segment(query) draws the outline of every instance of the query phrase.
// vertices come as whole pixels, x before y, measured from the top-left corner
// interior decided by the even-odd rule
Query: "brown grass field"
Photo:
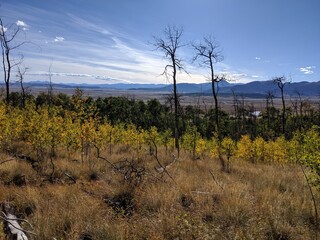
[[[1,161],[11,160],[0,165],[0,203],[14,206],[18,218],[27,219],[32,226],[22,221],[22,226],[33,233],[30,239],[138,239],[315,239],[315,219],[311,196],[305,179],[299,166],[290,164],[254,164],[233,159],[230,172],[220,171],[219,161],[206,156],[194,161],[188,153],[182,152],[181,157],[167,168],[167,172],[158,173],[155,168],[159,166],[154,157],[149,155],[147,150],[141,152],[139,157],[132,151],[122,146],[114,147],[112,155],[104,151],[101,155],[105,159],[97,158],[93,151],[82,162],[79,153],[69,157],[61,148],[55,160],[54,182],[49,182],[47,176],[51,174],[50,160],[45,160],[36,168],[26,161],[1,153]],[[172,162],[174,157],[171,152],[159,149],[158,159],[164,164]],[[24,146],[17,146],[17,150],[22,150],[28,153]],[[0,239],[6,238],[0,227]],[[108,161],[119,167],[117,171]],[[317,194],[315,200],[319,203],[320,198]],[[40,175],[36,169],[41,169]],[[32,157],[32,150],[28,152]]]

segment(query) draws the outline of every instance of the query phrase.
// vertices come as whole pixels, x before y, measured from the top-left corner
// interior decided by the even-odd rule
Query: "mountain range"
[[[219,82],[219,95],[224,96],[232,96],[234,93],[245,97],[264,98],[268,92],[272,92],[276,97],[280,96],[280,91],[276,84],[271,81],[255,81],[243,84],[236,83],[232,83],[225,81]],[[87,89],[96,89],[102,90],[104,89],[111,90],[140,91],[156,92],[165,93],[169,93],[173,91],[173,84],[126,84],[122,83],[114,84],[87,84],[65,83],[53,83],[53,87],[59,89],[63,88],[70,89],[78,88]],[[320,81],[316,82],[296,82],[285,84],[285,91],[286,95],[295,96],[299,95],[307,97],[314,96],[320,96]],[[177,84],[177,91],[181,94],[189,95],[192,94],[211,95],[211,84],[209,82],[200,84],[192,83],[181,83]],[[23,83],[25,86],[31,88],[48,88],[48,81],[31,81]],[[19,83],[13,83],[12,87],[19,87]]]

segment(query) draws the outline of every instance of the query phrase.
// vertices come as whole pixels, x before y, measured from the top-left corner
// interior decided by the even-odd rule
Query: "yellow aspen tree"
[[[173,135],[172,131],[169,129],[165,130],[164,132],[160,133],[160,140],[161,144],[165,147],[165,151],[167,154],[169,149],[173,150],[174,148],[174,138],[172,137]]]
[[[197,141],[196,147],[195,151],[196,149],[196,154],[199,155],[201,155],[203,158],[204,156],[207,152],[208,146],[207,141],[202,138],[199,138]]]
[[[23,126],[24,118],[23,120],[22,110],[18,108],[14,108],[9,106],[5,106],[2,102],[0,105],[0,147],[4,150],[9,152],[12,148],[14,143],[22,139]]]
[[[252,142],[253,148],[252,146],[253,152],[253,158],[255,161],[256,162],[264,162],[265,160],[265,144],[266,144],[263,138],[262,137],[258,137]]]
[[[135,125],[131,124],[129,124],[124,132],[123,140],[124,146],[125,144],[127,148],[130,149],[134,150],[137,154],[138,159],[139,157],[142,149],[142,145],[144,144],[144,138],[145,140],[144,134],[144,130],[142,129],[137,129],[137,127]]]
[[[198,140],[201,138],[200,133],[197,132],[197,130],[196,126],[187,126],[187,127],[186,131],[182,137],[182,148],[187,151],[188,151],[192,154],[193,158],[195,158],[197,145]]]
[[[158,148],[161,142],[161,138],[159,132],[158,132],[156,127],[152,126],[149,130],[145,131],[145,139],[144,141],[147,145],[149,149],[149,154],[155,156],[158,160]]]
[[[112,144],[114,144],[114,138],[113,134],[114,130],[112,126],[105,120],[103,124],[99,124],[98,127],[98,131],[96,132],[95,145],[98,148],[102,150],[108,146],[109,146],[109,154],[113,153],[112,152]]]
[[[80,141],[81,130],[80,121],[78,120],[74,121],[72,115],[73,114],[69,111],[65,111],[64,114],[63,122],[62,127],[61,144],[65,147],[68,154],[68,158],[70,159],[71,153],[74,152],[78,151],[81,147],[81,139]]]
[[[233,157],[236,152],[236,144],[230,137],[226,137],[222,140],[221,145],[221,152],[227,159],[227,163],[226,170],[229,171],[231,170],[231,157]]]
[[[217,138],[215,137],[209,140],[211,141],[208,141],[207,146],[210,152],[210,156],[213,158],[219,158],[219,143]]]
[[[238,142],[237,145],[236,158],[240,160],[253,162],[255,161],[252,146],[252,142],[249,136],[244,134]]]

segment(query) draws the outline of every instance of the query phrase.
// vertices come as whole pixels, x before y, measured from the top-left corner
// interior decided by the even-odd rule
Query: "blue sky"
[[[162,74],[167,61],[152,47],[153,36],[162,36],[163,29],[169,24],[184,27],[183,42],[188,43],[201,40],[204,35],[213,35],[220,44],[225,60],[215,66],[217,72],[226,73],[236,82],[263,81],[279,75],[286,75],[294,81],[320,81],[320,0],[176,0],[38,0],[0,0],[0,15],[6,24],[16,23],[25,29],[16,41],[30,40],[33,44],[26,44],[15,52],[16,56],[21,53],[24,55],[24,65],[31,68],[27,71],[26,80],[48,80],[48,70],[51,64],[52,81],[57,82],[98,83],[169,83]],[[190,75],[183,73],[178,75],[178,82],[205,82],[208,74],[206,70],[191,62],[193,51],[191,46],[186,46],[178,53]]]

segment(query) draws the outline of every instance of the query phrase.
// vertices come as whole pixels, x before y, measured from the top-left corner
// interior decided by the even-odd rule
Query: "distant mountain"
[[[196,92],[198,93],[203,92],[206,90],[207,90],[209,84],[201,84],[183,83],[179,83],[181,84],[177,84],[177,91],[181,93],[192,93]],[[164,87],[155,89],[152,90],[156,90],[162,92],[173,92],[173,85],[171,84]]]
[[[146,91],[169,92],[173,92],[173,84],[135,84],[131,83],[105,84],[92,84],[84,83],[80,84],[74,83],[52,83],[53,87],[60,88],[72,88],[103,89],[126,90],[137,90]],[[211,85],[208,81],[208,83],[203,83],[199,84],[193,83],[181,83],[177,84],[177,90],[181,93],[202,93],[211,90]],[[32,81],[28,82],[23,83],[26,87],[37,88],[47,88],[50,82],[47,81]],[[221,87],[229,87],[234,85],[225,81],[220,83]],[[19,83],[14,83],[10,85],[19,87]]]
[[[209,82],[205,82],[207,83],[202,83],[198,84],[194,83],[178,83],[177,86],[177,91],[180,93],[205,93],[209,91],[211,92],[211,83]],[[162,87],[160,85],[158,86],[152,87],[152,85],[151,85],[147,88],[136,88],[133,90],[145,90],[163,92],[172,92],[173,90],[173,86],[174,85],[170,84]],[[225,88],[229,87],[236,86],[236,84],[232,84],[226,81],[221,81],[219,84],[220,88]]]
[[[224,96],[232,96],[233,92],[239,95],[256,98],[264,98],[268,92],[272,92],[275,96],[279,96],[280,92],[276,84],[273,83],[273,81],[256,81],[244,84],[235,84],[224,81],[219,83],[219,95]],[[288,83],[285,87],[285,93],[288,95],[297,95],[297,91],[303,96],[320,96],[320,81],[318,82],[302,82]],[[210,83],[192,84],[194,83],[181,83],[177,85],[177,89],[179,93],[184,94],[196,94],[211,95],[212,91]],[[173,92],[173,85],[167,85],[163,87],[151,87],[151,86],[147,89],[140,88],[134,89],[162,92]]]
[[[220,92],[233,91],[238,94],[248,95],[249,94],[258,94],[264,96],[265,96],[267,92],[271,92],[276,96],[280,96],[280,92],[278,87],[272,82],[274,81],[256,81],[241,85],[233,86],[229,89],[224,89]],[[298,92],[303,96],[320,96],[320,81],[316,82],[300,82],[288,83],[285,87],[285,91],[286,95],[297,95],[297,91]]]
[[[280,92],[277,86],[271,81],[256,81],[244,84],[239,84],[231,83],[224,81],[219,83],[219,96],[232,96],[233,92],[239,95],[242,95],[246,97],[263,98],[265,97],[267,92],[272,92],[275,96],[279,96]],[[173,84],[127,84],[123,83],[115,84],[87,84],[65,83],[53,83],[53,87],[59,89],[59,88],[70,89],[78,88],[87,89],[99,89],[135,91],[161,92],[166,93],[171,93],[173,90]],[[320,81],[316,82],[300,82],[288,83],[285,87],[285,91],[287,95],[297,95],[297,91],[303,96],[320,96]],[[177,84],[177,89],[180,94],[196,94],[211,95],[211,84],[208,82],[199,84],[191,83],[181,83]],[[49,84],[47,81],[33,81],[24,83],[26,87],[35,88],[47,88]],[[19,83],[13,83],[12,86],[19,88]],[[0,87],[5,84],[0,83]]]
[[[102,84],[74,83],[52,83],[53,87],[60,88],[72,88],[97,89],[112,89],[116,90],[147,89],[162,88],[168,85],[164,84],[133,84],[129,83],[127,84],[123,83],[115,84]],[[48,81],[31,81],[30,82],[26,82],[23,84],[27,87],[40,88],[46,88],[50,85]],[[17,83],[12,83],[11,86],[21,86]],[[0,82],[0,86],[5,84],[1,83]]]

